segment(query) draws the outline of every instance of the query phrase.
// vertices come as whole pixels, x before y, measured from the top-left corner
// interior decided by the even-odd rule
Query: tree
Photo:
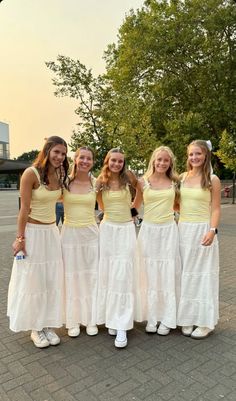
[[[226,129],[231,132],[236,119],[234,111],[236,82],[236,48],[235,44],[236,34],[236,8],[232,1],[214,0],[159,1],[150,0],[145,2],[144,7],[135,13],[131,12],[120,29],[118,43],[109,47],[105,55],[107,63],[107,74],[116,90],[119,104],[125,96],[127,104],[132,104],[134,99],[137,99],[149,115],[151,123],[150,134],[155,136],[157,145],[161,142],[172,147],[178,157],[179,166],[184,158],[186,144],[193,139],[199,138],[212,140],[214,148],[217,150],[222,130]],[[124,115],[123,126],[130,124],[130,115]],[[145,141],[140,141],[145,147]],[[136,131],[140,126],[136,124]]]
[[[108,149],[114,146],[121,146],[125,151],[132,167],[141,168],[154,148],[161,144],[169,145],[177,156],[179,168],[183,168],[185,158],[186,146],[191,140],[198,138],[212,140],[214,149],[218,150],[221,134],[225,129],[231,135],[236,124],[236,116],[234,112],[236,96],[236,6],[232,0],[146,0],[143,7],[135,11],[131,10],[120,27],[117,43],[109,45],[104,55],[106,62],[106,73],[95,78],[89,70],[77,60],[73,60],[63,56],[58,57],[57,62],[46,63],[56,76],[53,81],[57,96],[70,96],[78,99],[79,105],[76,111],[79,117],[78,130],[73,133],[71,145],[73,149],[82,143],[91,144],[101,156],[99,163]]]
[[[219,158],[224,165],[229,169],[234,172],[236,172],[236,136],[231,135],[225,130],[224,130],[221,137],[219,144],[219,148],[217,152],[216,153]]]
[[[25,152],[21,155],[16,158],[16,160],[22,161],[26,161],[31,163],[35,160],[38,155],[39,151],[37,150],[31,150],[33,151]]]

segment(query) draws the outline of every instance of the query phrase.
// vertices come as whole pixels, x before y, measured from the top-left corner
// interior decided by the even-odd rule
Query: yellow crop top
[[[64,190],[63,194],[64,208],[65,215],[64,216],[64,224],[68,226],[75,227],[84,227],[96,224],[95,215],[96,191],[93,189],[87,193],[83,194],[78,194],[72,193],[68,190]]]
[[[102,198],[104,207],[104,221],[119,222],[127,222],[132,221],[131,212],[130,210],[131,206],[131,195],[127,184],[126,188],[119,190],[115,191],[109,190],[103,190],[102,194]]]
[[[181,184],[180,193],[180,215],[179,222],[207,222],[210,220],[211,204],[211,194],[210,190],[204,189],[200,187],[184,187],[184,179]]]
[[[61,189],[55,190],[49,190],[41,183],[40,178],[38,171],[35,167],[31,167],[38,179],[40,186],[36,189],[32,189],[32,195],[30,207],[31,208],[30,212],[29,217],[40,222],[45,223],[51,223],[55,222],[56,218],[55,209],[56,201],[60,198],[61,194]]]
[[[174,221],[174,213],[173,208],[175,196],[175,192],[173,183],[170,188],[164,189],[152,189],[149,183],[145,179],[145,184],[143,190],[144,211],[143,222],[155,223],[160,224]]]

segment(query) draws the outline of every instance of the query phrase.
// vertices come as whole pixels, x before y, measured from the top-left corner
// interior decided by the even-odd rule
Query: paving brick
[[[226,205],[221,212],[223,217],[220,232],[221,267],[220,276],[220,320],[213,335],[202,341],[196,341],[182,336],[179,329],[172,330],[169,336],[164,337],[145,334],[145,323],[135,323],[135,328],[128,333],[128,345],[127,349],[117,350],[114,346],[114,339],[107,334],[107,329],[103,326],[99,327],[99,335],[92,338],[86,335],[83,327],[79,337],[75,339],[68,337],[66,328],[57,329],[62,343],[57,347],[52,347],[42,350],[35,348],[30,338],[30,332],[11,333],[8,327],[8,319],[6,313],[7,288],[12,264],[11,243],[15,235],[15,225],[0,227],[0,234],[4,233],[0,245],[0,278],[1,282],[0,295],[0,400],[5,401],[132,401],[210,401],[221,400],[236,401],[236,272],[235,268],[236,230],[236,207]],[[2,197],[0,197],[0,209],[2,204]],[[6,196],[13,197],[14,194]]]
[[[117,386],[112,388],[111,391],[115,396],[121,397],[126,394],[138,387],[141,385],[137,382],[129,379],[125,382],[121,383]]]

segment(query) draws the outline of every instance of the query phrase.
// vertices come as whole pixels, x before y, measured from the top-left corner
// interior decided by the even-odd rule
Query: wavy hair
[[[204,189],[211,189],[211,152],[206,141],[204,140],[194,140],[188,145],[187,150],[187,157],[189,154],[189,150],[191,146],[196,146],[198,147],[204,152],[205,156],[205,160],[202,167],[201,187]],[[192,168],[191,164],[187,158],[187,170],[188,172],[193,169]]]
[[[37,157],[33,163],[33,166],[37,168],[39,172],[40,178],[41,183],[45,185],[49,184],[48,174],[49,168],[49,156],[51,149],[57,145],[61,145],[65,146],[67,152],[67,144],[64,139],[58,136],[52,136],[48,138],[47,137],[43,148],[39,153]],[[59,169],[59,179],[61,187],[63,187],[66,181],[69,167],[69,163],[66,155],[65,158],[62,164]]]
[[[169,155],[170,159],[170,165],[166,173],[167,177],[172,181],[174,182],[178,182],[178,176],[176,170],[175,161],[175,157],[172,151],[169,147],[165,146],[160,146],[154,150],[151,156],[146,172],[144,173],[144,177],[148,180],[155,171],[155,166],[154,166],[157,156],[160,152],[164,151]]]
[[[113,149],[109,150],[104,160],[102,169],[100,175],[98,176],[98,180],[101,189],[107,190],[111,187],[109,187],[109,183],[111,176],[111,172],[109,168],[109,161],[113,153],[119,153],[123,155],[124,155],[124,152],[119,148],[111,148]],[[119,183],[121,188],[126,186],[127,184],[133,186],[134,188],[137,184],[137,180],[133,173],[132,173],[126,169],[126,162],[124,157],[124,163],[122,169],[119,173]]]
[[[147,181],[154,173],[155,171],[155,161],[157,157],[160,152],[164,151],[169,155],[170,159],[170,165],[167,171],[166,172],[166,176],[174,183],[175,197],[175,202],[179,202],[180,196],[179,179],[178,175],[176,171],[175,157],[171,149],[167,146],[162,145],[155,149],[152,154],[146,171],[143,176]]]

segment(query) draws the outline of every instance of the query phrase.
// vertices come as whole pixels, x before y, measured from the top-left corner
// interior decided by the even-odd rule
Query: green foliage
[[[16,160],[22,161],[26,161],[31,163],[35,160],[38,155],[39,151],[37,150],[31,150],[33,151],[25,152],[21,155],[16,158]]]
[[[224,130],[221,137],[218,150],[216,153],[219,158],[221,161],[225,166],[227,168],[232,171],[236,172],[236,135],[231,135],[225,130]]]
[[[55,75],[53,82],[56,87],[56,96],[68,96],[78,99],[79,105],[76,111],[79,117],[78,128],[73,134],[71,144],[73,151],[81,144],[91,145],[99,156],[96,167],[100,167],[105,154],[111,147],[121,146],[126,153],[130,166],[135,169],[143,168],[147,162],[153,149],[161,144],[169,145],[176,155],[180,171],[184,168],[186,156],[186,145],[195,138],[211,139],[214,150],[218,150],[221,133],[225,130],[232,136],[236,122],[235,106],[236,100],[236,4],[229,0],[178,0],[166,1],[146,0],[142,8],[129,13],[120,28],[117,43],[109,45],[104,56],[106,63],[106,74],[96,77],[82,63],[63,56],[58,56],[57,62],[46,63]]]

